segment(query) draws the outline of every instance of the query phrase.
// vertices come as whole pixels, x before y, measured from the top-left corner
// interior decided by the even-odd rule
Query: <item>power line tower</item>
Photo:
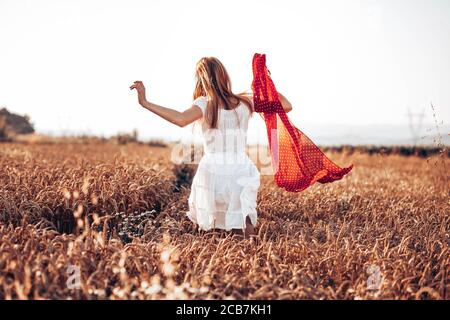
[[[425,112],[425,108],[423,108],[421,113],[412,113],[408,106],[407,111],[407,113],[411,135],[414,147],[415,146],[416,146],[420,139],[420,135],[422,131],[423,123],[424,118],[426,117]]]

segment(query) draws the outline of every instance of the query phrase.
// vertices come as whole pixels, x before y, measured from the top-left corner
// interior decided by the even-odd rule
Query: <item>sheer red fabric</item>
[[[256,53],[253,58],[253,83],[252,83],[254,107],[256,112],[263,113],[263,117],[266,125],[273,168],[275,173],[274,180],[279,187],[291,192],[298,192],[307,188],[316,182],[327,183],[338,180],[351,171],[353,164],[345,168],[341,168],[334,163],[302,132],[291,123],[282,106],[273,82],[270,77],[270,73],[266,66],[266,59],[265,54],[260,54]]]

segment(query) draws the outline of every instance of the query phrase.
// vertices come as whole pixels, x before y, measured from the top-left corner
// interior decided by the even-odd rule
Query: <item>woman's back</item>
[[[245,152],[247,137],[248,124],[251,114],[249,108],[241,101],[235,109],[227,110],[219,107],[217,128],[210,128],[209,124],[205,121],[206,106],[208,101],[206,97],[202,96],[194,100],[194,104],[199,106],[202,109],[203,117],[199,120],[202,126],[203,142],[205,153],[241,153]]]

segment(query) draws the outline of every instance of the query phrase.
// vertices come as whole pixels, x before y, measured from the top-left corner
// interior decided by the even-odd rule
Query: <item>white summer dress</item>
[[[227,110],[219,108],[218,124],[217,129],[210,129],[203,116],[199,121],[201,125],[202,133],[204,154],[199,163],[196,174],[193,179],[189,200],[189,210],[186,215],[203,230],[219,229],[229,230],[234,229],[245,229],[246,219],[248,215],[254,227],[256,226],[257,218],[256,206],[257,194],[260,184],[260,173],[254,164],[246,154],[246,140],[249,119],[251,114],[246,105],[242,102],[233,110]],[[194,100],[193,104],[201,108],[204,116],[207,104],[207,98],[202,96]]]

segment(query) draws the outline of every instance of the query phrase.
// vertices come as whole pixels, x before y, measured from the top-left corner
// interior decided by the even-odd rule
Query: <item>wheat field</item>
[[[427,159],[413,156],[328,153],[340,165],[354,164],[354,170],[341,181],[326,185],[317,184],[301,193],[284,192],[275,186],[271,176],[262,176],[258,199],[257,238],[243,239],[226,232],[200,232],[185,216],[190,183],[195,172],[195,165],[175,165],[169,159],[171,148],[131,143],[122,145],[104,142],[59,144],[0,143],[0,299],[449,299],[450,258],[449,253],[449,202],[448,157],[431,156]],[[75,274],[79,282],[70,282]]]

